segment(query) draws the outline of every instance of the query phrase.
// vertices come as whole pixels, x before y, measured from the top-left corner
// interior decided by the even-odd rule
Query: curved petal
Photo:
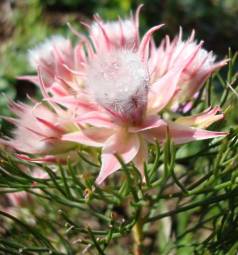
[[[122,129],[123,130],[117,130],[117,132],[112,135],[104,144],[103,151],[105,153],[109,153],[122,155],[126,152],[134,148],[134,149],[138,151],[139,147],[139,140],[138,135],[134,134],[131,134]]]
[[[82,115],[81,116],[81,117],[76,119],[76,122],[79,124],[88,124],[96,127],[100,127],[111,128],[116,127],[116,126],[113,122],[109,115],[106,113],[105,112],[93,111],[94,112],[89,112]]]
[[[35,75],[27,75],[23,76],[18,76],[17,79],[19,80],[23,80],[28,81],[34,84],[39,86],[40,80],[39,82],[39,77]]]
[[[115,156],[115,155],[108,153],[103,153],[101,156],[102,165],[101,168],[100,172],[96,180],[96,184],[100,185],[107,177],[116,171],[120,169],[121,166],[120,163]]]
[[[116,171],[120,169],[121,166],[119,161],[117,159],[114,154],[118,154],[126,164],[133,160],[139,151],[140,143],[139,139],[137,135],[129,135],[127,140],[121,140],[122,136],[117,134],[118,135],[114,135],[108,139],[107,143],[104,148],[101,156],[102,164],[101,169],[99,175],[96,180],[96,183],[99,185],[110,175]]]
[[[54,82],[50,88],[49,87],[49,91],[52,95],[58,97],[56,96],[63,97],[68,96],[69,92],[64,88],[64,86],[58,82]]]
[[[145,119],[143,123],[140,127],[129,127],[129,132],[133,133],[142,132],[146,130],[156,128],[162,125],[167,124],[157,115],[153,115],[155,116],[150,116]]]
[[[102,147],[107,139],[112,135],[112,131],[108,129],[102,128],[100,128],[90,127],[77,132],[66,134],[62,136],[62,140],[65,141],[69,141],[82,144],[84,145],[96,147]]]
[[[141,173],[143,180],[144,178],[144,164],[147,160],[148,156],[148,152],[147,143],[145,140],[146,139],[140,139],[140,146],[139,150],[137,154],[133,160],[134,163],[136,167],[140,172]]]
[[[63,97],[55,97],[47,99],[47,101],[56,103],[61,105],[67,108],[75,107],[75,108],[80,110],[84,112],[93,111],[94,111],[97,109],[96,105],[91,102],[81,98],[77,98],[74,96],[65,96]]]
[[[221,110],[219,106],[217,106],[212,109],[210,108],[203,112],[199,114],[193,116],[189,116],[181,117],[176,120],[176,123],[188,126],[193,126],[201,128],[205,128],[209,126],[215,122],[223,118],[224,116],[224,114],[222,113],[217,115],[218,112],[221,112]]]
[[[17,154],[16,157],[22,160],[23,160],[36,163],[62,163],[62,164],[66,163],[66,159],[63,159],[53,155],[49,155],[36,158],[31,158],[26,155],[22,154]]]
[[[140,44],[138,51],[141,58],[143,62],[146,61],[147,61],[148,55],[148,50],[150,41],[153,33],[158,30],[163,26],[165,25],[163,24],[159,25],[153,27],[146,32],[146,33],[143,37]]]
[[[66,152],[61,154],[53,155],[41,155],[37,157],[34,157],[32,158],[24,154],[16,154],[16,157],[22,160],[23,160],[36,163],[48,163],[61,164],[65,164],[70,160],[75,161],[77,157],[78,159],[78,154],[74,151],[68,151]]]
[[[158,140],[163,143],[166,139],[167,132],[169,132],[169,134],[172,140],[175,144],[181,144],[191,142],[191,141],[202,140],[213,138],[226,136],[229,133],[225,132],[222,132],[210,131],[202,129],[190,127],[171,122],[167,122],[167,126],[162,126],[156,129],[148,130],[145,135],[149,138],[148,139],[154,140]]]
[[[151,85],[148,96],[149,97],[148,102],[148,106],[147,110],[149,114],[154,114],[160,111],[170,102],[174,95],[177,89],[178,84],[180,77],[182,71],[181,68],[174,68],[166,74],[160,79],[158,81]]]

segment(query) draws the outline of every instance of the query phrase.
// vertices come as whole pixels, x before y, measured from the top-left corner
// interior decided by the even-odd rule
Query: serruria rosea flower
[[[133,162],[143,175],[143,167],[148,155],[147,148],[149,143],[163,143],[169,134],[175,144],[187,143],[191,141],[207,139],[226,135],[225,132],[208,131],[203,129],[224,116],[218,108],[210,109],[198,115],[178,118],[174,121],[163,120],[162,112],[172,105],[182,90],[185,74],[192,70],[196,75],[187,75],[194,78],[200,71],[206,58],[198,64],[195,60],[201,52],[201,44],[193,43],[192,47],[188,46],[193,42],[193,36],[186,42],[178,44],[179,38],[170,43],[167,38],[167,45],[156,48],[151,35],[163,25],[153,27],[140,39],[138,29],[139,9],[136,15],[130,19],[106,24],[100,17],[95,17],[95,23],[89,27],[89,33],[90,39],[83,35],[79,34],[80,40],[76,47],[68,46],[66,51],[64,44],[51,41],[51,47],[46,43],[46,54],[40,54],[36,59],[38,74],[37,78],[29,79],[39,84],[45,101],[54,107],[70,115],[70,121],[62,124],[58,118],[62,114],[46,114],[44,118],[34,110],[25,111],[30,117],[34,111],[33,123],[28,124],[27,129],[23,115],[18,115],[18,127],[15,131],[14,138],[4,141],[15,149],[28,154],[43,155],[37,161],[56,161],[77,143],[84,145],[102,148],[101,160],[102,164],[96,183],[100,184],[111,174],[121,167],[116,155],[119,155],[126,163]],[[161,61],[161,68],[166,67],[164,72],[159,71],[160,63],[158,59],[162,57],[167,61],[165,66]],[[195,79],[189,79],[189,85],[198,87]],[[25,136],[31,137],[29,142],[25,143]],[[25,154],[22,159],[30,160]],[[172,62],[170,57],[174,53]],[[205,75],[211,75],[211,68],[210,72]],[[41,46],[37,50],[42,51]],[[179,50],[175,51],[176,46]]]
[[[62,141],[61,138],[63,134],[67,132],[67,130],[73,130],[74,126],[70,121],[70,116],[62,110],[56,109],[60,112],[55,112],[45,105],[41,103],[36,103],[33,105],[29,105],[21,103],[10,102],[10,107],[12,111],[16,116],[15,118],[9,117],[2,117],[6,120],[10,122],[15,126],[12,137],[6,137],[0,141],[1,143],[10,147],[19,153],[24,153],[17,156],[20,158],[36,162],[62,162],[66,160],[68,154],[75,146],[75,144]],[[34,158],[30,158],[26,155],[32,155]]]
[[[201,140],[216,137],[225,136],[226,132],[219,132],[209,131],[199,128],[194,127],[199,124],[211,123],[223,117],[222,113],[216,116],[217,110],[205,112],[191,120],[184,120],[185,124],[181,124],[164,120],[158,115],[171,101],[178,91],[178,85],[183,71],[195,56],[199,50],[199,46],[195,47],[178,65],[174,65],[168,72],[153,82],[149,71],[148,60],[150,54],[149,47],[151,40],[152,33],[161,27],[157,26],[148,31],[141,40],[138,48],[127,49],[114,47],[114,42],[111,42],[102,24],[99,27],[103,30],[105,47],[94,45],[96,51],[88,60],[85,77],[85,84],[98,107],[97,111],[90,111],[77,117],[76,121],[81,127],[80,131],[64,135],[62,140],[76,142],[90,146],[102,147],[101,161],[102,163],[100,173],[96,181],[97,184],[101,184],[107,177],[120,168],[120,164],[116,156],[117,155],[123,159],[125,163],[133,162],[143,175],[143,166],[147,159],[147,143],[164,142],[168,133],[175,144],[179,144],[197,140]]]
[[[38,45],[28,51],[28,60],[33,69],[37,71],[38,75],[32,75],[21,76],[17,78],[20,79],[27,80],[36,84],[42,89],[43,88],[45,93],[51,97],[63,97],[71,95],[80,92],[83,87],[83,83],[82,78],[84,71],[84,59],[83,42],[79,43],[76,47],[73,47],[69,39],[59,35],[55,35],[47,39]],[[74,70],[80,70],[80,73]]]
[[[45,41],[38,45],[28,51],[28,58],[29,62],[33,69],[37,70],[37,69],[39,65],[43,65],[48,69],[57,69],[56,65],[56,60],[55,58],[59,57],[63,58],[66,62],[66,63],[70,64],[72,60],[71,61],[72,55],[71,42],[67,39],[60,35],[56,35],[46,39]],[[57,53],[54,51],[59,51],[58,54],[54,54]],[[55,70],[56,72],[59,70]],[[57,55],[60,54],[61,56]]]
[[[182,28],[179,33],[171,42],[169,37],[167,36],[162,41],[158,48],[153,44],[152,45],[150,61],[150,69],[152,80],[155,80],[167,73],[172,67],[178,65],[186,59],[193,52],[195,48],[199,47],[199,50],[197,52],[187,65],[182,72],[178,85],[179,91],[175,96],[173,100],[172,108],[176,109],[179,105],[187,102],[192,100],[193,98],[199,91],[213,72],[214,72],[226,64],[228,60],[226,59],[216,62],[216,58],[214,54],[202,48],[203,44],[203,40],[198,44],[194,38],[195,35],[194,30],[186,41],[182,41]]]

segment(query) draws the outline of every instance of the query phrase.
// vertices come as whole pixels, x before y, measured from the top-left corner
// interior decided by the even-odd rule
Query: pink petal
[[[54,82],[49,90],[50,91],[52,95],[57,96],[62,96],[60,97],[67,96],[69,94],[67,90],[60,84],[58,82]]]
[[[76,67],[80,67],[81,65],[81,63],[85,63],[86,61],[86,59],[83,43],[79,42],[78,46],[77,44],[74,50],[74,62],[75,60]]]
[[[101,156],[102,164],[100,172],[96,180],[96,184],[99,185],[110,175],[116,171],[120,169],[121,166],[120,163],[116,157],[112,154],[108,153],[103,153]]]
[[[165,75],[151,86],[149,93],[149,97],[148,101],[149,103],[148,108],[148,112],[151,113],[156,113],[160,111],[170,102],[174,95],[177,89],[177,87],[181,73],[182,69],[174,68]]]
[[[77,132],[66,134],[62,136],[62,140],[65,141],[70,141],[78,143],[89,146],[100,147],[104,145],[104,143],[112,133],[112,131],[108,129],[102,128],[100,128],[90,127]]]
[[[181,124],[187,126],[194,126],[202,128],[205,128],[209,126],[215,122],[223,118],[224,116],[223,114],[219,114],[217,115],[218,112],[222,112],[221,111],[220,107],[217,106],[212,109],[210,108],[203,112],[199,114],[192,116],[181,117],[176,120],[176,123]]]
[[[37,120],[44,125],[55,132],[62,133],[64,132],[64,129],[56,125],[56,124],[42,118],[38,117],[36,117]]]
[[[148,55],[148,51],[149,45],[152,35],[155,31],[160,29],[160,28],[165,25],[163,24],[155,26],[148,30],[146,34],[143,37],[140,44],[138,51],[140,55],[143,62],[146,61],[147,61]]]
[[[10,139],[12,138],[7,137],[3,137],[6,139],[0,138],[0,145],[3,145],[8,146],[14,148],[14,147]]]
[[[119,155],[124,153],[133,148],[135,148],[135,150],[137,150],[139,146],[139,139],[137,135],[135,134],[128,133],[126,130],[122,129],[120,130],[119,130],[107,139],[104,144],[103,152],[106,153],[110,153],[115,154],[115,153],[119,154]]]
[[[110,116],[105,112],[93,111],[94,112],[89,112],[85,114],[84,114],[79,118],[76,119],[76,122],[79,124],[88,124],[97,127],[113,128],[116,126],[113,122]]]
[[[14,117],[9,117],[0,115],[0,118],[3,119],[8,122],[16,126],[20,123],[19,122],[18,119],[12,118]]]
[[[135,44],[135,48],[137,48],[139,43],[140,38],[138,37],[140,37],[139,34],[139,25],[140,21],[139,20],[140,12],[143,6],[143,4],[140,4],[137,8],[134,19],[136,34],[135,39],[136,37]]]
[[[61,105],[67,108],[74,107],[78,109],[78,110],[82,110],[84,112],[93,111],[97,109],[97,108],[93,103],[81,98],[77,98],[73,96],[68,96],[66,97],[56,97],[48,99],[49,102],[53,102]]]
[[[227,59],[225,59],[217,63],[215,63],[206,69],[203,69],[206,67],[203,67],[203,63],[201,63],[201,67],[200,68],[198,67],[196,68],[194,73],[192,74],[190,74],[190,80],[188,84],[189,85],[185,87],[186,93],[185,95],[188,99],[192,97],[204,84],[211,74],[223,66],[226,65],[229,60]]]
[[[167,122],[167,126],[162,126],[156,129],[148,130],[145,135],[150,139],[159,140],[157,141],[163,142],[165,141],[167,133],[168,131],[172,141],[176,144],[181,144],[191,142],[191,141],[202,140],[213,138],[226,136],[228,134],[227,132],[223,132],[209,131],[207,130],[190,127],[171,122]]]
[[[148,156],[148,152],[147,143],[145,140],[146,139],[140,139],[140,146],[139,150],[137,154],[133,160],[134,163],[136,167],[140,172],[141,173],[143,180],[144,178],[144,164],[147,160]]]
[[[102,33],[104,41],[104,43],[106,46],[107,50],[110,50],[112,45],[108,35],[105,28],[104,27],[102,21],[101,23],[101,18],[99,16],[95,15],[94,17],[95,21],[98,25]]]
[[[16,157],[22,160],[23,160],[36,163],[60,163],[64,164],[66,161],[65,159],[61,159],[56,156],[50,155],[51,156],[46,156],[35,158],[31,158],[26,155],[22,154],[17,154]]]
[[[119,138],[123,138],[123,134],[116,134],[109,138],[105,146],[104,147],[101,158],[102,160],[102,164],[101,169],[99,175],[96,180],[96,183],[99,185],[110,175],[116,171],[120,169],[121,166],[119,161],[117,159],[114,154],[118,154],[126,164],[133,160],[137,154],[139,150],[140,144],[138,136],[134,135],[129,135],[128,139],[126,140],[122,140]]]
[[[24,76],[18,76],[17,79],[20,80],[24,80],[28,81],[37,85],[39,85],[40,82],[38,76],[34,75],[26,75]]]
[[[152,115],[154,116],[150,116],[146,118],[143,122],[141,126],[137,127],[129,127],[128,131],[134,133],[141,132],[142,132],[146,130],[156,128],[160,126],[165,124],[165,122],[158,116],[156,115]]]

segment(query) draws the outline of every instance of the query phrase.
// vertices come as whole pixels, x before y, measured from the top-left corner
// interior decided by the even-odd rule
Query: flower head
[[[111,30],[104,28],[101,21],[102,38],[100,41],[102,45],[94,44],[95,51],[92,55],[88,53],[88,58],[86,62],[85,83],[90,95],[99,107],[78,116],[75,121],[80,125],[81,130],[63,136],[63,140],[72,141],[91,146],[102,147],[102,153],[101,158],[102,162],[101,171],[96,181],[99,185],[111,174],[120,168],[120,164],[115,155],[119,155],[126,163],[133,161],[135,165],[140,171],[143,176],[143,169],[144,163],[147,159],[147,146],[149,143],[164,142],[168,132],[175,144],[179,144],[189,142],[195,140],[200,140],[227,135],[226,133],[209,131],[202,129],[203,123],[210,124],[217,120],[223,118],[222,114],[216,116],[218,111],[207,111],[188,120],[182,120],[175,122],[167,121],[161,118],[160,114],[171,102],[180,89],[179,84],[183,76],[183,72],[186,70],[197,55],[200,45],[191,49],[188,54],[181,54],[182,57],[177,61],[164,73],[156,77],[151,70],[151,59],[154,48],[149,47],[152,41],[152,34],[162,26],[152,27],[138,42],[138,47],[126,48],[121,45],[116,45],[112,39]]]
[[[1,142],[6,145],[11,147],[17,151],[22,153],[34,155],[40,155],[43,157],[32,159],[32,161],[39,161],[54,162],[62,159],[62,155],[67,152],[75,146],[71,143],[68,143],[61,140],[62,135],[65,133],[69,125],[68,123],[67,115],[60,117],[56,113],[46,106],[38,103],[33,106],[21,103],[17,103],[11,102],[11,110],[16,114],[17,118],[11,118],[5,117],[5,119],[15,125],[16,127],[13,131],[13,138],[7,137],[5,139],[1,139]],[[23,154],[18,156],[27,159]],[[61,114],[65,114],[62,111]]]
[[[55,62],[55,58],[57,58],[57,55],[55,51],[60,50],[65,56],[69,54],[71,46],[70,41],[65,38],[64,37],[59,35],[55,35],[50,38],[46,39],[44,42],[29,50],[28,54],[28,58],[29,62],[36,71],[39,65],[44,65],[49,68],[54,68]]]
[[[71,71],[80,69],[82,71],[83,67],[80,58],[83,53],[80,45],[75,49],[72,48],[71,42],[67,39],[59,35],[55,35],[33,48],[28,51],[28,58],[29,62],[34,69],[38,71],[38,76],[21,76],[17,78],[27,80],[34,83],[40,87],[44,96],[57,97],[63,97],[68,96],[75,93],[81,89],[82,85],[82,79],[80,75],[76,72]]]
[[[175,109],[180,103],[184,103],[192,99],[195,95],[201,88],[212,73],[227,63],[227,60],[216,62],[216,58],[214,54],[202,48],[203,41],[198,44],[194,39],[194,30],[191,34],[187,41],[182,41],[182,29],[180,29],[180,32],[171,42],[168,36],[162,41],[158,49],[154,48],[151,56],[150,63],[150,68],[152,75],[152,79],[155,80],[167,73],[172,67],[180,64],[192,54],[196,52],[185,67],[181,74],[178,84],[179,91],[176,95],[173,100],[173,105]]]
[[[157,49],[152,37],[154,32],[160,29],[162,25],[155,26],[148,30],[141,39],[139,35],[139,7],[135,16],[128,19],[115,22],[104,22],[100,17],[96,16],[95,21],[88,29],[89,38],[82,34],[78,34],[80,39],[78,43],[74,48],[69,44],[61,43],[64,39],[49,41],[38,49],[42,54],[32,58],[38,66],[38,76],[31,80],[38,81],[44,100],[48,102],[49,108],[41,104],[36,107],[29,106],[22,104],[16,104],[14,111],[19,118],[12,121],[18,126],[14,132],[14,137],[3,141],[17,150],[29,154],[43,155],[43,161],[54,161],[72,149],[76,143],[88,146],[98,147],[102,149],[101,158],[102,166],[96,182],[100,184],[111,174],[121,168],[116,155],[120,156],[126,163],[133,162],[143,176],[144,172],[144,165],[148,156],[148,144],[158,142],[163,144],[168,134],[176,145],[177,144],[223,136],[228,133],[204,130],[210,125],[224,116],[218,107],[210,108],[202,113],[192,116],[178,118],[172,121],[163,119],[163,112],[173,105],[178,102],[190,100],[201,87],[212,72],[225,63],[225,61],[215,63],[215,58],[194,41],[194,34],[184,43],[181,38],[182,33],[171,42],[167,36]],[[30,159],[26,156],[20,157],[24,159]]]

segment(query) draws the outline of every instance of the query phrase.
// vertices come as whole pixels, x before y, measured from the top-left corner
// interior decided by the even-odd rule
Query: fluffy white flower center
[[[68,44],[68,43],[67,39],[59,35],[55,35],[50,38],[47,39],[42,43],[38,45],[34,48],[29,50],[28,55],[28,59],[31,66],[35,69],[36,69],[41,62],[44,61],[46,64],[51,65],[54,59],[53,52],[54,47],[61,49],[61,50],[65,48]]]
[[[112,51],[100,53],[88,66],[86,83],[94,96],[97,102],[106,108],[118,113],[127,118],[137,118],[137,115],[143,111],[147,101],[147,94],[149,77],[147,70],[137,54],[127,50],[116,50]]]

